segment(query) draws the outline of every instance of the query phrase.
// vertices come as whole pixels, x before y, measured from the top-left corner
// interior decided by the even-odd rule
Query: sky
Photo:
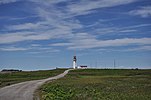
[[[92,68],[114,68],[114,60],[115,62],[115,68],[132,68],[151,69],[151,0],[0,0],[0,70],[8,68],[18,69],[25,70],[33,70],[52,69],[58,67],[64,68],[67,67],[72,67],[72,63],[73,55],[77,55],[77,65],[86,65]]]

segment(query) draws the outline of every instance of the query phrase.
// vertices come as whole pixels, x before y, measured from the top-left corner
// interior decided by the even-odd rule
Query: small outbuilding
[[[84,65],[80,65],[82,66],[78,66],[78,68],[84,69],[88,67]]]

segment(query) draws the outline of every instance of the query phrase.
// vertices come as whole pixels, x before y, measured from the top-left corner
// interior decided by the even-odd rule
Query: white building
[[[87,66],[83,65],[76,67],[79,69],[87,69]]]

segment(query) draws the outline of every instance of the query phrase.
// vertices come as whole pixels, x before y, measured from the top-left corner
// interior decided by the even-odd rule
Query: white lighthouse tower
[[[73,69],[76,69],[77,66],[76,63],[77,60],[75,55],[73,58]]]

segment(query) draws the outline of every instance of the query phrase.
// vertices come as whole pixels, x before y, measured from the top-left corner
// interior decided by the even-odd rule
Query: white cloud
[[[50,44],[50,46],[71,46],[75,44],[72,43],[56,43],[54,44]]]
[[[76,33],[78,34],[74,35],[74,38],[72,38],[68,41],[70,42],[64,43],[58,43],[50,45],[52,46],[66,46],[68,50],[69,49],[88,49],[95,48],[110,47],[124,46],[131,45],[149,45],[151,44],[150,40],[151,42],[151,38],[125,38],[119,39],[107,40],[103,40],[95,39],[97,38],[89,34],[85,33]]]
[[[49,53],[60,52],[60,50],[51,48],[49,47],[43,47],[39,48],[34,48],[40,52],[38,53]]]
[[[24,30],[24,31],[13,33],[15,32],[4,33],[6,34],[0,34],[0,44],[6,44],[10,43],[8,44],[19,42],[31,40],[31,41],[38,40],[46,40],[58,38],[65,39],[63,38],[68,38],[73,35],[72,34],[73,29],[81,28],[82,26],[78,21],[74,20],[65,21],[61,19],[55,19],[51,18],[51,15],[47,20],[39,22],[38,22],[35,24],[31,23],[27,23],[18,25],[14,25],[5,27],[6,29],[13,30],[19,30],[28,29],[33,29],[29,32],[30,31],[26,31]],[[51,19],[53,20],[50,20]]]
[[[109,47],[120,46],[133,45],[131,44],[136,45],[138,45],[151,44],[151,38],[142,38],[138,39],[132,38],[122,38],[124,39],[120,39],[108,40],[100,40],[92,39],[82,40],[82,43],[79,45],[74,46],[76,47],[69,47],[69,49],[77,49],[88,48],[92,48],[105,47]]]
[[[56,4],[62,2],[66,2],[68,0],[28,0],[33,2],[45,4],[47,6],[49,6],[51,4]]]
[[[137,47],[124,50],[125,51],[151,51],[151,46],[139,46],[141,47]]]
[[[67,1],[65,0],[28,0],[26,1],[31,1],[37,3],[42,3],[46,5],[52,4],[56,4],[57,3]],[[0,4],[13,3],[11,2],[24,1],[22,0],[0,0]]]
[[[44,7],[39,8],[41,7],[37,8],[38,13],[40,17],[48,23],[51,27],[60,28],[62,27],[65,28],[75,29],[82,28],[82,26],[78,20],[74,19],[69,19],[67,18],[66,20],[66,16],[68,16],[68,13],[64,13],[64,12],[54,8],[49,9],[51,8],[42,8]]]
[[[96,1],[90,0],[73,1],[61,0],[45,0],[45,2],[41,0],[28,0],[30,1],[38,3],[41,5],[38,9],[36,8],[39,13],[41,17],[45,18],[49,18],[46,20],[50,20],[50,18],[50,17],[52,18],[53,17],[53,19],[51,19],[52,22],[54,18],[55,19],[60,18],[64,19],[62,18],[71,18],[75,16],[82,15],[86,15],[91,13],[95,13],[96,12],[95,9],[109,7],[113,7],[121,5],[123,5],[131,3],[138,1],[139,0],[94,0]],[[67,2],[67,5],[62,7],[61,9],[62,5],[61,7],[56,7],[56,5],[54,4],[60,3],[62,2]]]
[[[0,0],[0,4],[5,4],[15,2],[20,0]]]
[[[39,16],[42,20],[36,23],[26,23],[22,24],[5,26],[5,29],[11,31],[18,30],[22,32],[12,33],[11,32],[0,36],[0,44],[13,43],[31,40],[31,41],[38,40],[47,40],[57,38],[65,39],[67,38],[71,38],[73,37],[73,33],[75,29],[82,29],[83,27],[83,25],[77,20],[71,17],[78,11],[78,13],[84,13],[88,11],[96,8],[105,7],[109,7],[121,5],[131,3],[137,1],[135,0],[126,0],[128,1],[122,0],[123,1],[119,0],[115,1],[111,0],[104,0],[90,1],[92,0],[85,1],[81,1],[77,3],[72,3],[66,7],[63,7],[66,9],[58,9],[52,4],[63,2],[65,2],[65,0],[50,0],[52,1],[47,0],[44,2],[40,0],[28,0],[30,1],[38,3],[42,6],[38,6],[37,8],[34,8],[37,14],[36,16]],[[25,30],[30,30],[30,32],[26,32]],[[76,10],[76,9],[80,9],[81,10]],[[68,7],[69,9],[69,10],[67,9]],[[112,31],[114,30],[109,30]]]
[[[32,47],[40,47],[42,45],[38,44],[31,44]]]
[[[93,33],[104,34],[106,34],[111,33],[109,34],[113,33],[111,34],[117,34],[130,33],[135,33],[139,31],[139,28],[147,27],[151,26],[151,24],[139,24],[130,26],[118,27],[114,27],[106,26],[108,27],[95,28],[93,31],[92,29]]]
[[[150,50],[151,52],[151,46],[143,46],[137,49],[141,50]]]
[[[10,25],[6,27],[5,28],[9,30],[19,30],[32,29],[38,29],[40,26],[42,28],[43,27],[41,22],[39,23],[27,23],[15,25]]]
[[[105,52],[110,52],[114,51],[121,52],[128,52],[135,51],[133,52],[138,51],[151,51],[151,46],[149,45],[138,45],[136,46],[130,46],[125,48],[113,47],[114,48],[107,47],[103,47],[100,49],[93,49],[96,50],[98,53],[98,51]]]
[[[149,45],[145,46],[147,45],[141,45],[133,47],[121,48],[122,49],[116,48],[108,48],[102,49],[98,49],[98,51],[106,51],[110,52],[114,51],[123,52],[128,52],[135,51],[133,52],[138,51],[151,51],[151,46]]]
[[[47,33],[48,32],[44,33],[38,33],[38,34],[31,32],[18,32],[16,33],[10,33],[4,34],[0,34],[0,44],[9,44],[19,42],[31,40],[31,41],[38,40],[47,40],[51,38],[54,38],[55,36],[56,35],[57,37],[57,34],[53,34],[54,33],[50,34],[49,32]]]
[[[140,24],[131,26],[124,27],[127,29],[137,28],[144,27],[151,26],[151,24]]]
[[[34,45],[35,46],[27,47],[21,47],[17,46],[19,47],[14,46],[8,47],[7,46],[0,48],[0,51],[10,52],[19,51],[29,51],[27,52],[32,54],[43,53],[53,53],[60,52],[60,50],[51,48],[52,47],[45,47]]]
[[[145,6],[147,7],[142,7],[139,9],[130,11],[129,14],[132,15],[136,15],[140,16],[144,18],[149,17],[151,16],[151,6]]]
[[[88,13],[90,12],[91,14],[91,10],[98,9],[99,8],[112,7],[116,6],[123,5],[135,2],[136,1],[138,0],[94,0],[96,1],[88,0],[84,0],[76,3],[74,3],[70,5],[68,5],[68,8],[71,13],[79,15],[83,15],[83,13],[89,14]]]
[[[33,54],[37,54],[42,53],[40,54],[49,53],[55,53],[60,52],[60,50],[49,47],[41,47],[43,46],[39,47],[35,46],[37,47],[31,47],[31,51],[30,51],[27,53]]]
[[[29,48],[25,48],[17,47],[9,47],[5,48],[0,48],[0,51],[24,51],[29,50]]]
[[[136,32],[137,30],[132,29],[134,30],[127,29],[129,30],[122,30],[118,32],[122,32],[125,33],[130,32]]]
[[[31,34],[32,33],[25,32],[23,33],[16,33],[4,34],[0,34],[0,44],[12,43],[17,42],[23,41],[26,40],[26,38],[25,40],[26,36]]]
[[[66,15],[65,14],[61,15],[63,14],[60,12],[61,14],[58,13],[58,10],[54,9],[56,8],[49,10],[51,9],[47,9],[38,7],[37,10],[39,15],[43,20],[36,23],[26,23],[22,24],[14,25],[5,26],[5,29],[11,31],[18,30],[22,32],[15,32],[17,33],[11,32],[3,34],[0,34],[0,44],[9,44],[18,42],[27,41],[32,40],[30,41],[41,40],[47,40],[52,39],[59,38],[63,39],[71,37],[72,35],[73,30],[82,28],[82,26],[78,20],[72,19],[64,20],[64,17],[60,17]],[[28,30],[30,32],[25,32]],[[52,13],[53,12],[55,13]]]
[[[68,43],[61,43],[51,44],[51,46],[67,46],[69,50],[70,49],[76,49],[95,48],[99,47],[116,46],[120,46],[125,45],[134,44],[136,42],[136,44],[140,44],[137,41],[140,41],[137,39],[132,39],[128,38],[111,40],[102,40],[96,39],[96,36],[88,34],[89,33],[79,33],[75,34],[74,30],[83,28],[83,26],[79,21],[72,17],[76,15],[81,15],[90,13],[94,12],[92,10],[94,9],[107,7],[111,7],[132,3],[138,0],[101,0],[91,1],[93,0],[82,1],[71,3],[65,7],[64,8],[66,9],[57,9],[53,4],[61,2],[65,2],[65,0],[53,0],[49,1],[47,0],[44,2],[40,0],[28,0],[38,3],[42,6],[35,8],[35,10],[37,14],[41,19],[42,20],[36,23],[27,23],[15,25],[6,26],[5,28],[10,31],[17,30],[31,30],[31,32],[26,32],[26,31],[14,33],[0,34],[0,44],[8,44],[25,41],[46,40],[59,38],[57,39],[66,39],[70,42]],[[103,33],[123,32],[135,32],[136,30],[126,28],[121,29],[114,27],[109,27],[107,28],[100,28],[98,31],[96,28],[96,31],[105,32]],[[146,39],[142,39],[147,42],[147,37]],[[132,43],[133,40],[134,41],[136,41],[134,43]],[[128,41],[130,41],[132,42],[128,43]]]

